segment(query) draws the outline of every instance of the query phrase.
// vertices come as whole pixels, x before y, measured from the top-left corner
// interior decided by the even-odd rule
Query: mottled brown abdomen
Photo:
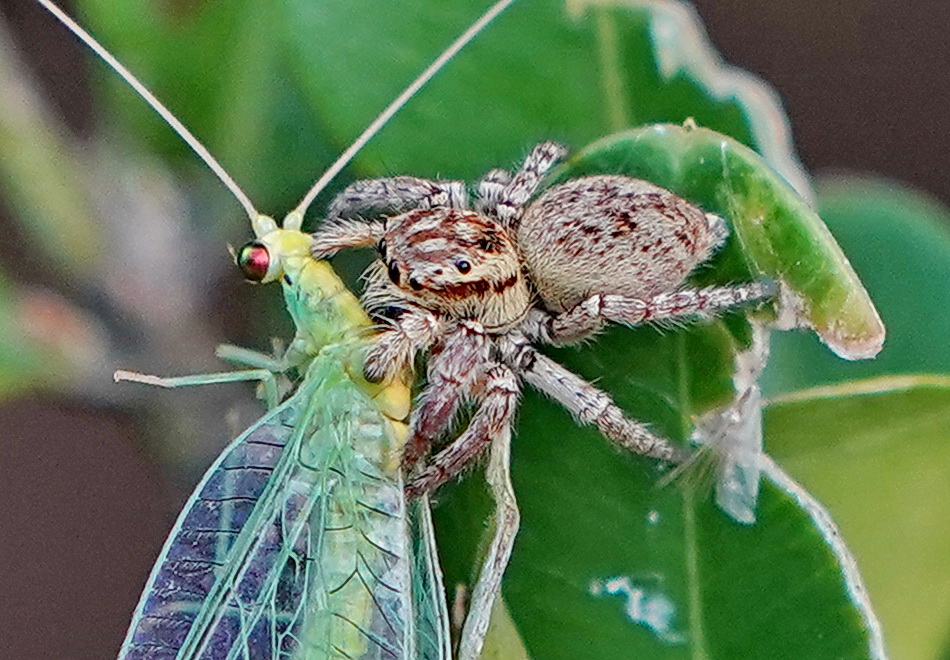
[[[599,175],[575,179],[556,186],[544,193],[526,209],[518,230],[518,242],[529,276],[546,306],[552,311],[560,312],[571,308],[594,293],[643,298],[678,288],[697,265],[708,259],[724,237],[724,227],[716,217],[713,225],[702,210],[671,192],[645,181],[616,175]]]

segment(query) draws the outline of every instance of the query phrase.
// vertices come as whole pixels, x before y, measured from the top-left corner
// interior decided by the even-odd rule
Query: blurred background
[[[56,191],[48,202],[52,210],[72,209],[68,226],[48,227],[20,211],[24,190],[0,186],[2,293],[4,313],[0,413],[0,656],[28,660],[43,658],[97,659],[114,657],[155,554],[202,469],[230,437],[254,419],[259,409],[247,387],[228,386],[173,393],[111,383],[110,372],[119,367],[159,373],[188,373],[223,369],[213,358],[214,345],[225,341],[264,349],[268,337],[289,335],[273,294],[243,284],[231,264],[225,245],[243,243],[248,233],[240,210],[157,122],[126,110],[140,101],[116,93],[109,76],[73,38],[30,0],[0,0],[0,94],[8,121],[1,130],[0,159],[17,159],[19,140],[69,142],[71,166],[85,172],[92,201],[58,178],[55,160],[36,167],[35,184]],[[829,190],[846,176],[875,176],[867,195],[892,193],[937,226],[947,218],[941,204],[950,202],[950,138],[945,115],[950,106],[950,3],[920,0],[909,5],[878,0],[778,3],[700,0],[693,3],[724,60],[768,80],[782,99],[801,164]],[[293,90],[270,94],[286,85],[281,77],[260,86],[263,97],[230,97],[227,85],[241,83],[241,71],[284,63],[236,25],[205,41],[189,41],[197,23],[218,20],[231,2],[167,0],[149,6],[178,38],[180,49],[167,55],[174,95],[195,100],[184,108],[156,89],[180,117],[215,115],[214,103],[226,109],[207,140],[265,211],[289,207],[310,180],[342,148],[319,123],[309,136],[293,134],[293,160],[278,152],[304,111]],[[886,318],[892,338],[906,328],[909,334],[894,371],[950,371],[944,347],[914,344],[916,327],[946,323],[948,266],[933,267],[937,296],[918,301],[918,317]],[[153,45],[157,37],[134,22],[139,3],[66,3],[69,12],[113,35],[128,21],[122,45],[101,38],[135,71],[150,85],[148,54],[133,62],[136,41]],[[773,393],[882,372],[881,368],[832,362],[819,376],[787,372],[770,380]],[[368,120],[404,81],[381,81],[379,88],[354,99],[354,126]],[[270,142],[252,144],[234,127],[273,121]],[[481,154],[472,171],[518,159],[519,151]],[[216,225],[198,234],[189,223],[212,215]],[[368,49],[367,57],[400,58],[400,50]],[[926,281],[931,261],[921,258],[913,276]],[[215,39],[243,39],[242,45],[217,48]],[[232,67],[220,61],[226,54],[240,58]],[[156,442],[156,435],[182,439],[173,443]],[[864,279],[874,298],[877,280]],[[900,296],[893,283],[882,295]]]

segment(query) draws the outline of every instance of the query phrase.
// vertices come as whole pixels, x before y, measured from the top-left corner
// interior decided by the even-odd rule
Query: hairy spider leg
[[[328,208],[326,222],[330,223],[369,212],[397,214],[411,209],[441,207],[464,209],[468,208],[468,196],[465,185],[462,181],[446,180],[432,180],[409,176],[359,180],[349,185],[334,197]]]
[[[497,204],[501,201],[505,188],[511,181],[513,176],[511,172],[498,167],[487,172],[476,184],[476,193],[475,210],[480,213],[494,215]]]
[[[541,142],[533,148],[521,167],[504,188],[496,205],[494,213],[505,226],[512,227],[518,223],[524,210],[524,206],[540,186],[544,178],[553,167],[566,156],[567,150],[565,146],[552,141]]]
[[[684,289],[663,293],[647,299],[631,298],[615,294],[593,295],[566,312],[558,314],[551,314],[542,310],[532,310],[522,328],[531,339],[557,345],[571,344],[589,336],[601,329],[606,322],[610,321],[633,327],[649,323],[661,323],[665,321],[677,321],[692,318],[707,318],[746,303],[771,298],[777,293],[777,285],[773,282],[751,282],[729,286],[715,286],[698,289]]]
[[[433,350],[427,366],[427,385],[410,417],[411,432],[404,451],[403,464],[406,474],[410,474],[420,460],[427,455],[431,447],[449,428],[463,402],[468,399],[476,386],[488,356],[488,343],[484,333],[465,324],[450,335]]]

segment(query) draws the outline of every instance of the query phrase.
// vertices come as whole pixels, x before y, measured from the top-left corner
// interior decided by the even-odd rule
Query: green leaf
[[[425,88],[358,158],[361,174],[404,173],[472,178],[521,158],[532,143],[553,138],[580,145],[629,126],[662,121],[681,122],[691,117],[756,149],[806,196],[811,192],[792,151],[787,123],[772,89],[753,76],[725,64],[710,45],[694,11],[683,2],[608,2],[521,0],[500,17]],[[352,139],[391,99],[475,18],[478,10],[467,0],[376,2],[372,0],[285,0],[288,37],[299,82],[316,115],[342,145]]]
[[[950,372],[950,344],[947,340],[947,329],[950,325],[950,289],[946,284],[950,279],[950,212],[941,204],[925,194],[893,182],[845,177],[824,179],[819,187],[820,212],[866,286],[888,328],[888,338],[880,355],[874,361],[846,364],[828,355],[811,337],[797,333],[784,333],[773,338],[771,362],[763,380],[764,389],[772,395],[818,385],[889,374]]]
[[[528,392],[522,407],[513,448],[513,476],[523,520],[503,590],[511,615],[532,659],[745,657],[868,658],[869,643],[863,620],[850,600],[838,560],[804,511],[774,486],[763,484],[756,525],[736,524],[715,507],[709,493],[688,482],[678,488],[657,486],[660,475],[652,462],[618,453],[594,429],[572,429],[570,416],[554,404]],[[716,359],[728,359],[731,337],[721,324],[663,335],[652,330],[611,330],[598,343],[578,351],[558,351],[557,359],[582,375],[595,378],[628,411],[666,433],[689,431],[689,412],[703,405],[714,389],[691,377],[697,368],[722,373]],[[437,514],[448,585],[471,580],[471,564],[457,559],[461,547],[476,547],[483,533],[479,502],[480,474],[449,491]]]
[[[936,658],[945,642],[950,613],[950,561],[950,492],[947,487],[950,459],[950,376],[906,376],[881,378],[813,389],[780,398],[769,405],[764,419],[770,453],[833,512],[855,556],[883,625],[888,647],[894,658]]]
[[[667,125],[661,125],[632,130],[602,139],[573,158],[557,175],[558,180],[599,172],[621,173],[651,181],[731,221],[734,237],[732,248],[734,254],[741,246],[742,256],[732,255],[732,259],[745,258],[755,276],[767,276],[783,282],[797,299],[798,312],[836,354],[851,359],[871,357],[879,351],[885,332],[874,307],[852,268],[821,220],[781,178],[774,174],[758,155],[733,140],[709,130]]]
[[[472,179],[490,168],[515,162],[536,141],[555,138],[577,145],[629,126],[660,121],[682,122],[689,117],[754,148],[807,198],[811,191],[792,151],[787,123],[772,89],[753,76],[723,63],[710,44],[694,11],[682,2],[519,0],[438,75],[357,159],[360,174],[408,173]],[[149,4],[148,0],[81,0],[82,16],[92,29],[213,151],[264,210],[289,207],[335,152],[341,149],[477,15],[479,10],[464,0],[379,2],[368,0],[297,0]],[[190,177],[202,169],[171,132],[108,71],[102,77],[126,125],[123,134],[134,135],[186,166]]]

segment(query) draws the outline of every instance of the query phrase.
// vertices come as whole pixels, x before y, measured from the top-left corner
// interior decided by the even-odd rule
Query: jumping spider
[[[581,422],[596,425],[604,435],[629,451],[672,462],[682,458],[681,450],[640,423],[629,419],[609,396],[532,347],[536,343],[563,345],[584,340],[610,320],[627,325],[710,315],[746,302],[772,297],[775,285],[763,282],[697,289],[683,287],[687,276],[714,253],[728,235],[724,220],[649,182],[615,175],[587,176],[556,185],[528,203],[551,168],[566,155],[565,147],[553,142],[538,143],[515,174],[495,168],[478,182],[472,211],[464,182],[400,177],[355,181],[331,202],[326,223],[315,233],[312,250],[316,258],[327,258],[344,248],[375,246],[379,256],[368,269],[364,304],[384,326],[378,342],[367,356],[365,370],[369,380],[380,380],[411,364],[417,353],[428,353],[427,384],[411,417],[411,436],[404,455],[409,494],[429,492],[457,474],[513,421],[522,379],[560,403]],[[458,409],[467,402],[477,406],[468,425],[457,439],[413,473],[434,442],[447,432]],[[388,214],[380,219],[358,219],[360,213]]]

